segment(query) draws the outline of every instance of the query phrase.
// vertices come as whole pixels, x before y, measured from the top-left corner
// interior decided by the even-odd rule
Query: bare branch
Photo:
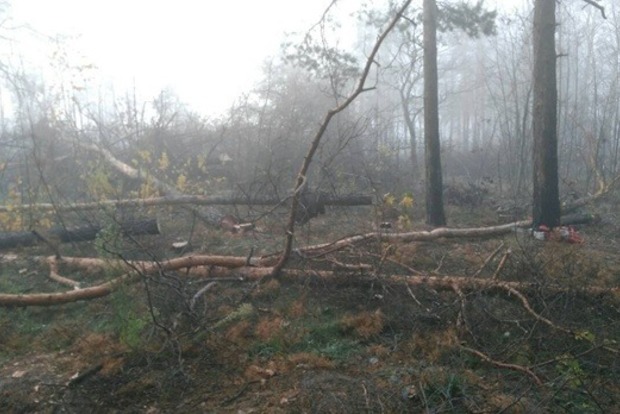
[[[86,258],[65,258],[59,259],[64,263],[92,270],[93,266],[108,266],[121,263],[125,266],[130,266],[130,270],[114,279],[98,285],[64,292],[21,294],[0,294],[0,306],[51,306],[78,301],[95,299],[106,296],[124,284],[134,283],[143,275],[172,270],[189,269],[185,274],[192,277],[225,278],[238,278],[235,280],[256,281],[264,280],[274,274],[274,268],[269,265],[273,261],[267,258],[255,258],[251,261],[259,267],[245,265],[246,258],[240,257],[210,256],[186,256],[162,262],[149,262],[143,261],[131,262]],[[457,276],[430,276],[388,275],[384,280],[398,285],[417,286],[423,285],[433,289],[455,291],[455,287],[464,291],[500,290],[518,299],[535,319],[555,329],[573,335],[572,331],[557,325],[535,312],[520,291],[539,289],[537,285],[527,282],[505,281]],[[313,276],[328,280],[345,276],[357,277],[361,280],[377,280],[370,273],[364,275],[364,269],[358,269],[349,272],[341,270],[336,271],[318,270],[311,272]],[[616,296],[620,295],[620,287],[587,286],[582,289],[583,293],[594,295],[608,294]],[[307,269],[280,269],[281,276],[292,278],[304,277],[308,275]],[[565,292],[570,289],[560,285],[546,285],[545,290],[549,292]],[[58,260],[52,256],[51,261]]]
[[[603,6],[597,3],[593,0],[582,0],[586,3],[600,10],[604,19],[606,19],[606,17],[605,10]]]
[[[209,290],[218,284],[216,283],[218,282],[209,282],[209,283],[195,293],[190,302],[190,309],[193,313],[197,300]]]
[[[493,359],[487,355],[479,351],[465,346],[461,346],[461,350],[462,349],[477,356],[483,360],[497,367],[516,371],[524,373],[531,377],[538,386],[542,386],[543,384],[542,380],[529,368],[524,366],[513,364],[500,362]]]
[[[491,253],[483,263],[479,269],[473,274],[473,277],[476,277],[480,275],[483,270],[498,253],[503,248],[504,244],[502,241],[499,246]]]
[[[511,249],[507,249],[500,261],[495,272],[492,277],[493,280],[497,280],[499,277],[499,275],[505,264],[507,260],[510,256],[512,254],[512,250]]]
[[[284,267],[290,256],[294,239],[295,221],[300,199],[300,189],[306,181],[306,175],[323,136],[333,117],[345,109],[362,93],[366,91],[365,84],[380,48],[383,42],[399,20],[411,2],[413,0],[407,0],[401,7],[385,29],[378,38],[367,60],[356,88],[348,98],[338,106],[328,111],[315,136],[307,153],[297,176],[288,223],[286,229],[286,236],[285,247],[279,261],[274,268],[274,277]]]

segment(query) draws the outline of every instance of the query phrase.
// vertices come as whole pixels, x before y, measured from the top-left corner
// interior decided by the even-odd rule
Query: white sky
[[[130,87],[134,81],[138,90],[153,95],[168,86],[195,109],[205,114],[226,109],[238,95],[251,88],[260,76],[262,64],[266,57],[277,53],[285,32],[306,29],[319,18],[328,0],[105,0],[12,0],[11,14],[15,23],[25,23],[40,33],[51,36],[61,33],[80,37],[74,43],[88,61],[95,63],[103,75],[113,78],[118,89]],[[41,50],[40,45],[35,53],[42,59],[52,52]],[[17,46],[19,51],[27,53],[29,46],[23,47]]]
[[[61,34],[74,36],[73,51],[85,55],[85,62],[95,63],[103,77],[112,79],[118,94],[134,86],[147,100],[165,88],[170,88],[185,102],[202,114],[209,115],[226,110],[244,91],[249,91],[260,78],[262,65],[266,57],[277,53],[286,31],[304,31],[319,19],[330,0],[48,0],[11,0],[11,15],[15,24],[26,24],[38,32],[52,37]],[[42,68],[47,64],[45,59],[51,54],[51,50],[41,50],[41,46],[18,41],[16,49],[35,60],[39,59]],[[501,3],[511,3],[516,0],[495,0]]]

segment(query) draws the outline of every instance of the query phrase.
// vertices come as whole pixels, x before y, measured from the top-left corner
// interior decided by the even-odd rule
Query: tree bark
[[[534,31],[533,35],[534,51],[534,66],[533,77],[534,105],[532,126],[533,130],[533,225],[536,227],[543,224],[550,228],[557,227],[560,223],[561,209],[560,205],[558,177],[557,113],[556,61],[555,40],[555,0],[536,0],[534,12]]]
[[[424,125],[426,185],[426,223],[435,227],[444,226],[446,222],[443,203],[443,189],[439,131],[438,102],[437,46],[436,41],[436,23],[437,9],[436,0],[424,0],[423,5],[424,68]]]

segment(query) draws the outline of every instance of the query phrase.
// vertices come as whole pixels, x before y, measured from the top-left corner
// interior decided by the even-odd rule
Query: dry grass
[[[98,329],[67,321],[76,315],[56,310],[4,314],[2,322],[8,334],[0,339],[3,353],[29,342],[38,353],[54,338],[74,355],[59,372],[66,377],[40,376],[50,383],[65,383],[70,376],[100,362],[104,368],[73,389],[63,391],[62,401],[51,391],[47,400],[59,406],[40,404],[37,411],[84,409],[137,410],[153,407],[160,412],[485,412],[570,412],[579,406],[594,413],[598,403],[609,412],[617,412],[617,355],[605,352],[598,343],[615,347],[620,340],[620,318],[615,297],[590,297],[573,292],[550,294],[543,289],[548,280],[575,287],[596,283],[607,287],[618,283],[620,260],[610,241],[617,235],[608,233],[597,236],[600,244],[575,246],[529,242],[512,235],[500,240],[451,240],[393,245],[386,258],[405,264],[409,269],[385,259],[379,272],[321,280],[309,270],[326,265],[329,259],[352,265],[362,263],[379,264],[388,246],[376,241],[352,247],[317,261],[296,259],[294,265],[308,270],[307,276],[259,284],[218,282],[218,288],[206,293],[198,315],[186,316],[186,302],[205,281],[180,277],[158,287],[155,315],[178,315],[179,325],[172,325],[173,319],[160,318],[170,335],[151,324],[145,332],[153,334],[151,342],[131,352],[120,346],[119,335],[109,330],[109,309],[90,302],[77,309],[85,320],[101,318]],[[471,275],[502,241],[514,251],[500,275],[500,280],[528,280],[535,288],[524,292],[533,308],[557,324],[579,329],[585,340],[543,326],[511,296],[492,291],[466,292],[462,298],[453,291],[436,291],[425,286],[407,288],[387,283],[381,276],[394,273],[407,274],[412,268],[425,274]],[[300,244],[332,240],[345,233],[362,232],[368,224],[367,214],[324,216],[300,230]],[[531,365],[546,383],[539,391],[523,373],[502,369],[460,350],[462,342],[503,362]],[[16,389],[0,384],[1,395],[16,409],[28,407],[33,383],[24,382]],[[248,246],[264,239],[275,245],[272,235],[259,233],[251,240],[220,234],[220,241],[247,253]],[[137,313],[149,308],[138,284],[130,293]],[[479,277],[491,277],[498,263],[500,253]],[[573,365],[544,362],[568,354]],[[10,325],[12,317],[24,325],[21,331]],[[84,326],[81,335],[75,335],[74,326]],[[46,325],[27,325],[35,318]],[[552,400],[541,398],[545,393],[558,396]],[[228,246],[208,246],[211,252]],[[150,321],[149,314],[133,315]],[[13,372],[1,372],[8,379]],[[343,222],[339,230],[335,220]]]
[[[266,341],[280,335],[285,324],[285,320],[279,316],[275,316],[271,317],[266,317],[260,318],[256,326],[254,331],[257,338],[263,341]]]
[[[304,352],[292,354],[287,357],[287,359],[296,369],[332,369],[335,367],[335,363],[326,358],[312,353]]]
[[[96,359],[104,355],[108,355],[121,353],[127,351],[127,348],[110,335],[101,333],[89,333],[77,340],[77,342],[71,347],[72,351],[88,359]]]
[[[453,350],[460,345],[456,331],[452,326],[444,330],[422,333],[418,333],[413,335],[403,344],[401,348],[404,352],[417,359],[422,359],[434,364],[439,362],[444,354]]]
[[[232,325],[225,331],[224,336],[228,341],[239,344],[247,341],[252,335],[253,328],[251,322],[247,320],[244,320],[239,322]]]
[[[306,302],[307,300],[306,295],[302,295],[299,299],[294,300],[291,304],[287,313],[290,318],[295,319],[304,317],[307,313],[307,306]]]
[[[342,318],[341,324],[346,329],[353,330],[354,334],[363,339],[367,339],[379,335],[384,328],[385,318],[380,309],[373,312],[364,311],[354,315],[347,315]]]

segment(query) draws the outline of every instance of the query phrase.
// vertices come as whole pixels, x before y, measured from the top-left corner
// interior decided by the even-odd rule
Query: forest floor
[[[200,296],[190,311],[192,297],[210,280],[162,272],[100,299],[51,307],[0,308],[0,405],[2,412],[94,413],[98,412],[329,413],[390,413],[407,412],[444,413],[620,413],[620,299],[616,293],[592,294],[584,289],[593,286],[608,288],[620,285],[620,209],[615,202],[593,208],[603,219],[598,223],[576,227],[586,242],[579,244],[535,240],[524,232],[486,239],[441,239],[436,241],[392,244],[372,240],[316,259],[296,257],[291,266],[304,270],[304,276],[259,283],[222,279]],[[191,238],[196,253],[246,255],[253,245],[255,256],[277,251],[282,245],[277,226],[239,237],[195,226]],[[46,252],[24,249],[0,263],[0,293],[26,293],[63,290],[47,278],[47,269],[28,257]],[[340,211],[332,210],[299,229],[300,245],[331,241],[345,235],[368,231],[373,227],[371,210],[362,207]],[[435,289],[423,284],[414,286],[387,280],[387,274],[473,277],[523,282],[522,293],[530,309],[516,295],[493,289],[469,289],[466,283],[454,289]],[[165,247],[178,236],[188,237],[179,224],[181,216],[164,221],[162,236],[141,237],[139,251],[124,250],[129,255],[163,258],[171,253]],[[463,227],[497,224],[499,220],[488,210],[448,209],[451,225]],[[361,266],[357,276],[347,272],[326,280],[315,270],[344,268],[344,264]],[[70,254],[92,256],[102,251],[93,244]],[[79,281],[81,274],[64,274]]]

